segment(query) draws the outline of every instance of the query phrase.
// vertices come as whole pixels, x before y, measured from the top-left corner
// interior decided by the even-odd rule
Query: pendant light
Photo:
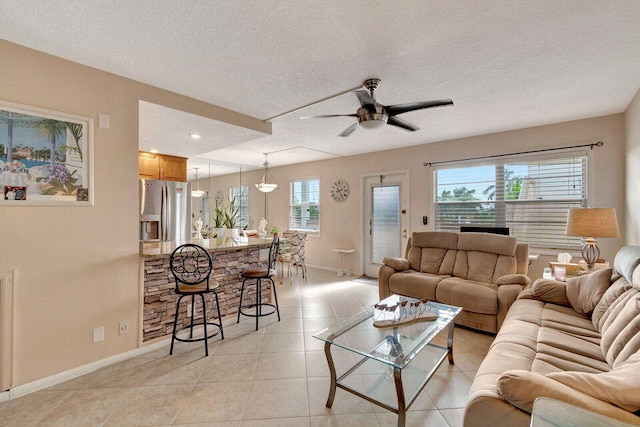
[[[205,191],[200,190],[199,182],[198,169],[199,168],[195,168],[196,189],[191,192],[191,196],[194,197],[200,198],[201,197],[205,194]]]
[[[255,184],[259,191],[266,193],[269,193],[278,188],[278,185],[273,178],[269,170],[269,164],[267,158],[267,153],[264,153],[265,157],[264,167],[265,169],[264,175],[259,183]],[[268,178],[270,178],[271,183],[269,183]]]

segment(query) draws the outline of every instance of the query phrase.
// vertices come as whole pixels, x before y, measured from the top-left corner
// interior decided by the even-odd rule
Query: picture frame
[[[0,187],[3,191],[0,201],[0,208],[7,206],[93,206],[93,141],[94,123],[92,118],[4,101],[0,99]]]

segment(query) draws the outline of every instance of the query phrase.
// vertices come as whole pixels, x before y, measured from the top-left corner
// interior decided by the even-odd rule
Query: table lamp
[[[619,237],[619,231],[615,208],[572,208],[569,209],[565,235],[585,237],[585,241],[582,250],[582,255],[588,267],[588,271],[592,271],[595,263],[599,259],[600,251],[596,241],[596,237],[611,238]]]

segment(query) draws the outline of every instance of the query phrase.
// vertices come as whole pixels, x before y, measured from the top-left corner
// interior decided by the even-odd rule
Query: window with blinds
[[[316,178],[312,179],[295,180],[290,183],[290,217],[289,228],[295,230],[300,230],[310,232],[319,232],[320,216],[320,180]]]
[[[579,250],[582,244],[579,237],[565,236],[565,227],[569,208],[586,206],[587,152],[574,152],[547,156],[511,158],[486,164],[458,164],[452,167],[441,167],[434,171],[436,220],[434,225],[437,230],[459,231],[462,226],[509,227],[511,235],[535,248],[557,250]]]
[[[236,216],[236,227],[243,228],[248,226],[249,212],[249,189],[248,185],[243,185],[237,186],[230,187],[229,200],[235,200],[235,205],[238,209],[238,212]]]

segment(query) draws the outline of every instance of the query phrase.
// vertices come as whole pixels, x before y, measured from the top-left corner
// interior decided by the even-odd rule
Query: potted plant
[[[225,234],[226,230],[225,221],[226,216],[225,215],[225,209],[223,203],[221,207],[216,200],[215,209],[215,215],[211,218],[213,219],[214,227],[216,230],[216,237],[222,238]]]
[[[270,234],[274,235],[272,236],[274,237],[278,237],[280,230],[281,229],[277,226],[275,226],[270,229]]]

